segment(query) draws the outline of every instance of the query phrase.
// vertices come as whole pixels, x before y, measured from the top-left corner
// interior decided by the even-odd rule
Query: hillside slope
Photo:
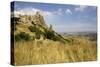
[[[12,23],[14,23],[14,33],[15,39],[16,41],[21,40],[33,40],[37,39],[40,40],[49,39],[55,41],[60,41],[64,43],[65,43],[69,40],[64,39],[61,35],[57,33],[52,29],[52,25],[50,25],[50,27],[47,26],[42,15],[38,12],[36,14],[32,16],[28,15],[19,15],[19,17],[13,17],[12,19]]]

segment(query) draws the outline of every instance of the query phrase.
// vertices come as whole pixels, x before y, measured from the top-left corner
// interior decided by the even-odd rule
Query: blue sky
[[[34,15],[36,11],[38,11],[43,15],[47,25],[49,26],[50,24],[52,25],[54,30],[57,32],[89,32],[87,31],[92,32],[96,32],[97,30],[97,7],[95,6],[78,5],[60,4],[52,4],[46,3],[48,4],[44,3],[46,4],[43,3],[25,2],[15,2],[15,7],[14,5],[15,10],[14,10],[16,14],[23,14]]]

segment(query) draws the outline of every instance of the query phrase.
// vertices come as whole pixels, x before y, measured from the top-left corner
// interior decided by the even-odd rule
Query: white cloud
[[[53,13],[48,11],[40,11],[41,14],[45,16],[53,16]]]
[[[80,6],[79,6],[75,8],[75,11],[80,11],[81,12],[85,10],[88,6],[82,6],[84,5]]]
[[[15,10],[14,13],[16,15],[20,14],[23,15],[34,15],[35,14],[33,10],[30,8],[24,8],[26,9]]]
[[[22,8],[24,9],[15,10],[14,13],[16,15],[20,15],[18,14],[25,15],[35,15],[37,11],[41,13],[39,14],[42,14],[44,16],[50,16],[51,17],[61,15],[63,14],[63,9],[61,8],[59,8],[55,11],[48,11],[42,10],[35,8]],[[72,13],[68,8],[66,11],[67,14],[72,14]]]
[[[40,14],[44,15],[45,16],[52,16],[54,14],[52,12],[40,10],[38,9],[32,8],[32,12],[36,13],[37,11],[41,13]]]
[[[41,10],[34,8],[32,8],[33,13],[34,12],[41,11]]]
[[[62,15],[62,9],[60,7],[57,12],[59,14],[57,15]]]
[[[42,15],[47,16],[52,16],[54,14],[52,12],[40,10],[41,9],[31,8],[22,8],[24,9],[16,10],[14,12],[15,16],[20,15],[18,14],[25,15],[35,15],[37,11],[41,13]]]
[[[70,9],[66,9],[65,13],[68,14],[72,14],[71,10]]]
[[[55,12],[54,10],[53,13],[55,15],[62,15],[62,8],[58,8]]]

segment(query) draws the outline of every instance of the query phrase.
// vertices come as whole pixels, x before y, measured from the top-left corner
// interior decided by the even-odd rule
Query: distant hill
[[[61,32],[63,33],[58,33],[61,34],[63,36],[67,36],[65,37],[70,36],[82,36],[87,37],[91,40],[93,40],[91,41],[97,40],[97,32],[69,32],[71,33],[67,32]]]

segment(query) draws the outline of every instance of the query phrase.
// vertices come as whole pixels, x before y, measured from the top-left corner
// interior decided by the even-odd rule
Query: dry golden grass
[[[96,41],[91,41],[85,38],[79,37],[81,38],[74,38],[75,41],[71,42],[73,43],[68,43],[64,44],[60,42],[56,41],[49,40],[37,41],[30,41],[24,42],[26,41],[15,42],[14,50],[15,54],[14,55],[15,61],[15,65],[20,65],[35,64],[39,64],[56,63],[69,62],[88,61],[92,61],[96,60],[97,56]]]

